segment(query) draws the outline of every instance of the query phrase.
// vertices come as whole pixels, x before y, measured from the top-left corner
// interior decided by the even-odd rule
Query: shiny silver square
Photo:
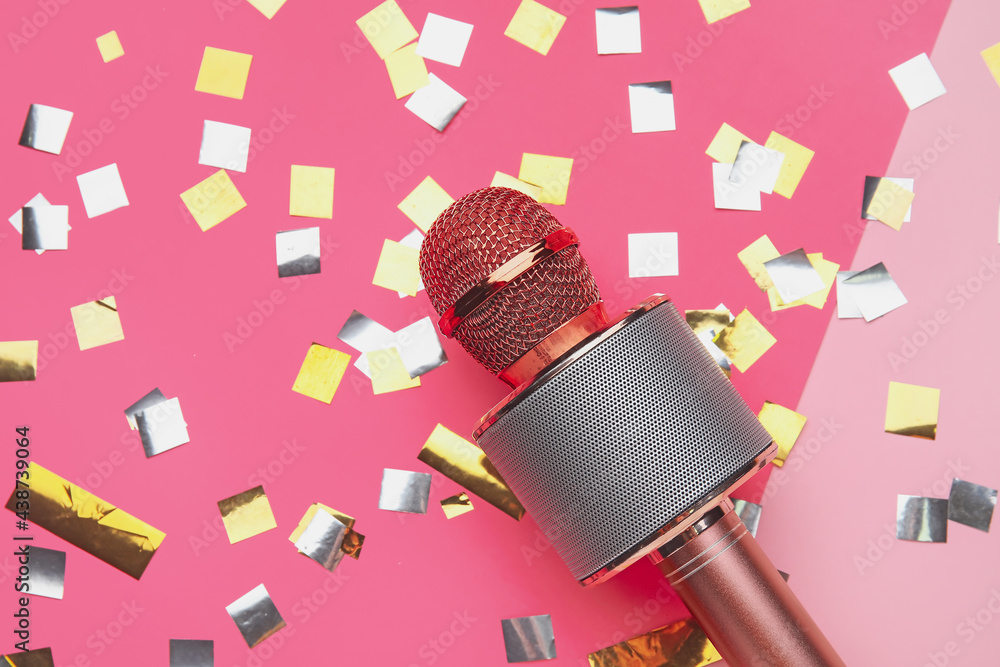
[[[135,418],[141,441],[147,458],[157,455],[189,442],[190,440],[179,402],[179,398],[172,398],[147,408],[135,414]]]
[[[29,546],[29,559],[30,577],[29,588],[26,592],[33,595],[56,599],[63,599],[65,578],[66,560],[66,552],[31,546]],[[15,546],[31,543],[25,542],[15,542]]]
[[[304,531],[294,545],[302,553],[320,564],[326,569],[333,572],[344,556],[342,548],[344,539],[348,530],[347,526],[320,507],[315,513]]]
[[[208,120],[204,120],[203,133],[199,154],[198,164],[244,173],[247,168],[251,138],[251,129],[241,126]]]
[[[169,646],[170,658],[169,667],[214,667],[214,640],[197,640],[169,639]]]
[[[384,468],[378,509],[400,512],[419,514],[426,514],[431,482],[431,474],[423,473]]]
[[[264,585],[261,584],[225,608],[236,624],[248,646],[252,648],[283,628],[286,624],[277,609]]]
[[[673,94],[671,81],[659,81],[655,82],[629,84],[628,89],[630,109],[631,127],[633,133],[644,133],[668,131],[672,131],[676,129]]]
[[[338,333],[338,338],[361,353],[353,365],[370,379],[370,372],[367,358],[365,353],[388,348],[395,345],[395,333],[379,323],[356,310],[354,310]]]
[[[416,378],[447,363],[448,359],[441,345],[437,331],[430,317],[425,317],[402,329],[394,334],[395,343],[400,353],[401,358],[411,378]]]
[[[953,479],[948,506],[948,519],[979,530],[988,533],[997,502],[998,490],[957,479]]]
[[[432,73],[428,75],[429,83],[412,94],[405,104],[406,108],[437,130],[443,132],[454,117],[466,103],[466,98],[453,89]]]
[[[942,543],[947,541],[948,499],[942,499],[903,495],[898,495],[897,508],[896,535],[897,539],[914,541]]]
[[[907,303],[907,300],[889,273],[884,263],[879,263],[844,280],[844,285],[849,285],[851,290],[851,297],[861,312],[865,320],[870,322]]]
[[[595,12],[597,47],[598,55],[641,53],[641,37],[639,8],[635,6],[597,8]]]
[[[135,431],[138,427],[135,419],[135,415],[144,410],[167,400],[163,393],[157,388],[154,389],[124,410],[125,415],[131,429]]]
[[[784,303],[791,303],[826,288],[821,277],[809,260],[805,250],[801,248],[765,262],[764,266]]]
[[[785,157],[784,153],[744,140],[740,145],[729,178],[731,182],[753,188],[766,194],[771,194],[779,176]]]
[[[546,614],[534,616],[505,619],[501,621],[505,646],[507,663],[515,663],[553,659],[557,657],[551,616]]]
[[[26,207],[22,209],[22,249],[29,250],[68,250],[68,207],[64,205],[56,206]]]
[[[19,142],[21,146],[53,154],[60,154],[73,116],[73,112],[38,104],[31,104],[22,131]]]
[[[860,309],[857,305],[852,295],[855,286],[846,282],[860,271],[838,271],[836,279],[838,318],[842,319],[857,318],[862,318],[864,317]]]
[[[276,237],[276,247],[278,274],[281,278],[321,273],[320,256],[320,230],[317,226],[308,228],[277,232]]]

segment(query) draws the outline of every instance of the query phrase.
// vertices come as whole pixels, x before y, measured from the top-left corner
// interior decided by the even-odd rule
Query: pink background
[[[505,665],[500,618],[551,613],[559,655],[552,665],[585,665],[588,652],[688,615],[645,562],[597,589],[580,589],[528,517],[517,523],[480,500],[473,514],[447,521],[436,504],[460,489],[436,473],[427,517],[378,511],[380,473],[385,466],[430,472],[415,456],[437,422],[465,435],[505,389],[447,340],[450,363],[424,377],[421,388],[379,397],[352,367],[329,407],[290,390],[310,342],[350,351],[335,335],[354,308],[395,330],[432,312],[425,295],[405,300],[370,283],[383,239],[400,239],[414,227],[395,205],[428,174],[455,197],[488,184],[496,169],[516,175],[522,151],[576,157],[567,205],[551,210],[577,232],[612,313],[621,311],[656,291],[669,292],[682,308],[747,307],[775,334],[779,343],[735,382],[755,411],[765,399],[796,407],[836,303],[772,314],[735,253],[766,232],[782,253],[801,247],[857,269],[884,258],[912,303],[876,323],[834,321],[800,411],[810,416],[806,439],[826,414],[846,424],[828,447],[766,503],[761,540],[850,664],[917,662],[952,638],[954,625],[984,604],[996,580],[983,571],[996,540],[953,525],[950,545],[898,545],[861,577],[850,560],[893,519],[896,493],[921,493],[954,458],[974,467],[967,479],[996,487],[977,420],[989,418],[987,393],[973,391],[990,348],[968,343],[988,328],[990,283],[911,363],[892,373],[884,356],[944,301],[949,286],[971,275],[996,233],[996,189],[971,169],[987,163],[988,142],[974,137],[1000,96],[977,52],[1000,38],[981,26],[974,44],[956,16],[985,10],[986,2],[958,1],[939,49],[931,54],[950,94],[909,115],[886,70],[933,46],[949,3],[931,0],[885,35],[895,4],[886,0],[831,3],[763,2],[709,30],[695,1],[642,4],[643,54],[596,56],[593,2],[564,1],[568,22],[547,57],[502,36],[517,2],[477,5],[451,0],[400,3],[418,31],[429,11],[476,25],[461,68],[428,62],[429,68],[471,101],[441,137],[394,100],[383,65],[353,23],[377,3],[290,0],[270,22],[245,2],[178,1],[159,6],[115,0],[95,4],[68,1],[24,44],[3,48],[4,218],[38,192],[70,209],[70,251],[34,255],[5,223],[0,228],[0,340],[39,339],[44,359],[37,382],[0,384],[0,429],[31,425],[33,459],[166,532],[166,541],[139,582],[37,528],[36,544],[68,551],[65,600],[33,599],[33,647],[52,646],[57,665],[166,665],[169,638],[214,639],[217,664]],[[723,121],[762,143],[774,128],[817,152],[793,200],[765,196],[762,213],[715,211],[706,148]],[[185,216],[178,195],[216,170],[196,163],[204,119],[250,127],[259,143],[245,174],[230,173],[249,207],[206,233]],[[906,157],[932,145],[937,127],[951,123],[962,137],[919,180],[913,221],[898,235],[876,223],[855,260],[864,175],[905,175]],[[353,514],[368,539],[361,560],[344,562],[333,578],[294,550],[286,537],[313,501]],[[889,378],[943,387],[942,427],[936,444],[880,434],[886,384]],[[191,443],[147,461],[121,410],[154,387],[181,400]],[[280,527],[235,545],[218,533],[217,501],[263,482]],[[336,167],[334,219],[321,221],[287,216],[289,164]],[[81,353],[67,331],[70,307],[107,294],[115,291],[126,340]],[[194,84],[205,45],[251,53],[254,57],[243,101],[194,92]],[[672,80],[678,131],[632,136],[628,125],[628,83]],[[250,651],[223,608],[264,582],[289,628]],[[283,281],[275,276],[274,233],[318,224],[326,246],[322,274]],[[680,277],[628,280],[627,233],[678,231]],[[15,145],[29,104],[50,104],[76,113],[62,156],[52,156]],[[84,213],[74,176],[117,161],[131,206],[91,220]],[[39,0],[16,0],[0,8],[0,24],[16,33],[40,11]],[[972,665],[997,652],[996,633],[984,632],[954,659]],[[117,29],[127,55],[104,65],[93,39]],[[224,339],[257,311],[267,315],[239,346]],[[141,610],[127,627],[118,626],[123,606]],[[818,89],[829,98],[815,109],[804,107]],[[143,90],[149,68],[163,80]],[[10,586],[9,556],[0,575]],[[742,495],[760,495],[761,479]]]

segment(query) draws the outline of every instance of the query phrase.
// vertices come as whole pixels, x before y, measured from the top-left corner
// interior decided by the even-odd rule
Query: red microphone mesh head
[[[562,226],[548,211],[527,195],[511,189],[493,187],[472,192],[455,202],[436,219],[422,245],[420,253],[420,271],[427,293],[439,315],[511,258]],[[576,246],[570,246],[531,268],[518,277],[461,323],[453,335],[471,355],[494,374],[498,374],[560,326],[601,300],[594,277]]]

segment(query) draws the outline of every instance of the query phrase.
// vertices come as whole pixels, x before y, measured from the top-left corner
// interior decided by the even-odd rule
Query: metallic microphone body
[[[455,337],[478,361],[513,387],[513,391],[481,420],[474,438],[549,539],[576,579],[585,585],[601,582],[646,555],[656,562],[724,658],[732,665],[843,665],[837,655],[733,511],[728,495],[774,457],[776,445],[668,298],[656,295],[613,320],[608,319],[592,276],[576,247],[577,238],[531,198],[510,189],[489,188],[466,195],[439,216],[421,248],[421,276],[441,320],[442,332]]]

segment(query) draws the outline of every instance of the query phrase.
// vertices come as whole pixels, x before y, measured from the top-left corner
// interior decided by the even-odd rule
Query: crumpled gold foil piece
[[[590,667],[700,667],[722,660],[721,656],[711,643],[701,628],[691,619],[686,619],[652,631],[598,651],[588,656]]]

